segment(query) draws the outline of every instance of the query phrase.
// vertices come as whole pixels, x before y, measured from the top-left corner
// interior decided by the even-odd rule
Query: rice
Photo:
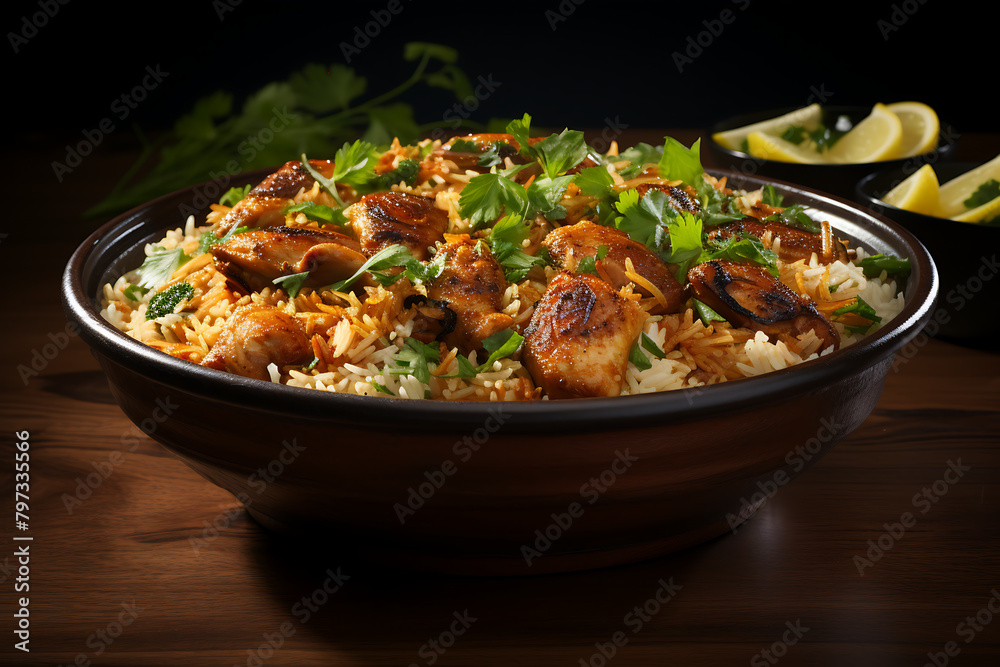
[[[460,377],[459,349],[440,344],[438,360],[427,362],[426,375],[400,361],[415,324],[403,303],[408,296],[425,293],[423,286],[402,279],[386,287],[368,287],[356,292],[304,289],[294,298],[276,286],[245,296],[233,292],[207,252],[193,258],[175,271],[169,281],[185,280],[195,288],[195,296],[164,316],[147,321],[146,315],[153,293],[134,290],[141,277],[135,269],[103,287],[101,316],[117,329],[145,344],[196,363],[207,356],[237,307],[254,303],[272,306],[301,323],[314,351],[312,364],[280,367],[272,362],[266,372],[272,382],[305,389],[368,396],[455,401],[511,401],[547,399],[521,362],[519,352],[479,370],[471,377]],[[763,332],[734,327],[721,320],[704,324],[690,305],[677,314],[647,316],[642,333],[659,352],[636,346],[645,360],[641,368],[630,360],[621,380],[621,395],[633,395],[697,387],[762,375],[815,360],[830,351],[812,331],[793,337],[786,335],[770,338]],[[822,264],[815,254],[807,260],[777,262],[778,279],[793,291],[812,300],[821,313],[828,314],[847,301],[861,297],[882,320],[863,334],[834,321],[843,348],[892,321],[903,309],[904,297],[895,281],[885,274],[868,278],[856,263],[868,255],[861,247],[850,249],[851,261]],[[392,190],[432,196],[437,207],[448,213],[448,234],[470,234],[470,222],[459,214],[460,191],[478,172],[464,171],[444,160],[439,171],[419,186],[393,185]],[[501,312],[512,318],[515,327],[524,328],[554,271],[548,267],[504,288]],[[193,216],[144,249],[146,255],[179,247],[194,255],[202,237],[230,208],[215,204],[201,227]],[[297,193],[292,201],[332,204],[333,199],[316,184]],[[582,211],[587,199],[574,190],[563,202],[568,211]],[[653,294],[652,303],[664,297],[629,267],[634,286]],[[316,227],[304,214],[290,215],[289,226]],[[523,245],[537,247],[546,231],[540,228]],[[761,240],[771,251],[780,251],[780,242],[767,236]],[[395,166],[408,149],[394,144],[399,153],[392,159]],[[482,363],[474,351],[466,357],[474,367]],[[621,175],[609,165],[613,180],[624,185]],[[741,198],[750,207],[753,193]]]

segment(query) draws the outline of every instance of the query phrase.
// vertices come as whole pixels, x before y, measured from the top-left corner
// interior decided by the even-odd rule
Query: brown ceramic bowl
[[[934,152],[919,156],[873,163],[839,164],[796,164],[759,158],[743,151],[730,149],[715,142],[712,137],[715,133],[737,128],[779,116],[794,110],[793,107],[756,112],[729,118],[714,125],[704,143],[712,164],[721,168],[748,175],[753,174],[801,185],[854,201],[856,183],[864,176],[879,168],[900,167],[909,163],[921,163],[943,159],[952,154],[957,145],[957,133],[950,125],[942,121],[938,147]],[[825,126],[832,127],[839,117],[846,117],[852,127],[871,113],[871,106],[824,105],[822,111]]]
[[[856,184],[856,197],[859,202],[899,224],[921,241],[930,252],[939,271],[941,297],[932,322],[926,327],[926,332],[959,344],[996,349],[999,345],[995,333],[1000,325],[1000,311],[996,308],[1000,295],[1000,283],[996,249],[1000,243],[1000,224],[995,222],[988,225],[957,222],[900,209],[882,201],[882,197],[921,165],[905,166],[887,167],[867,175]],[[963,162],[934,163],[934,170],[942,184],[976,167],[979,163]]]
[[[207,479],[237,495],[254,518],[269,529],[323,537],[368,560],[403,567],[452,573],[518,575],[587,569],[645,559],[694,545],[723,534],[748,518],[760,504],[864,421],[876,404],[896,352],[920,331],[932,311],[938,282],[934,264],[920,243],[897,225],[845,201],[779,182],[787,203],[802,203],[823,212],[840,234],[880,252],[909,257],[913,265],[904,312],[866,340],[816,361],[763,376],[709,387],[640,396],[506,404],[446,403],[330,394],[228,375],[167,356],[120,333],[101,318],[96,303],[102,284],[139,262],[143,245],[184,222],[180,210],[206,191],[204,185],[170,194],[115,218],[90,236],[73,255],[64,273],[64,308],[96,356],[125,415]],[[719,173],[751,189],[761,186],[763,178]],[[237,183],[258,182],[266,171],[241,177]]]

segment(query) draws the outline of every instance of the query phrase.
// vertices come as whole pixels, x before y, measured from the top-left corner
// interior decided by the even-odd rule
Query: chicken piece
[[[686,297],[685,290],[660,258],[643,244],[633,240],[625,233],[615,228],[601,225],[588,221],[582,222],[557,228],[547,235],[543,243],[552,259],[562,268],[570,268],[586,257],[596,257],[602,245],[608,249],[603,259],[597,261],[598,271],[614,288],[619,289],[632,281],[626,276],[626,260],[630,260],[635,273],[650,282],[663,297],[649,312],[653,314],[673,313],[681,310]],[[638,292],[648,297],[655,295],[644,286],[637,284]]]
[[[274,278],[308,271],[309,275],[302,284],[313,287],[327,285],[352,276],[366,261],[359,244],[345,234],[290,227],[274,227],[267,229],[259,229],[233,235],[228,241],[212,246],[210,251],[215,259],[217,269],[246,287],[250,291],[258,291],[273,284]]]
[[[260,304],[250,304],[238,307],[226,322],[215,344],[201,362],[202,366],[225,371],[246,377],[264,380],[269,379],[268,365],[274,363],[279,369],[286,365],[306,363],[312,359],[314,355],[309,339],[296,319],[272,306]]]
[[[829,347],[838,348],[840,340],[837,330],[817,309],[812,301],[793,292],[761,266],[716,259],[695,266],[687,274],[695,298],[706,304],[722,316],[732,325],[762,331],[772,337],[782,334],[797,336],[812,330],[822,342],[821,350]]]
[[[551,398],[602,397],[619,395],[624,381],[631,347],[641,332],[647,315],[641,308],[602,280],[590,274],[575,274],[563,271],[554,277],[536,307],[529,325],[525,330],[523,362],[535,381]]]
[[[427,260],[429,247],[442,240],[448,225],[448,215],[444,210],[437,208],[431,198],[400,192],[380,192],[366,195],[348,209],[348,215],[364,254],[370,256],[391,245],[401,244],[408,248],[413,256],[422,261]]]
[[[287,162],[275,172],[269,175],[255,187],[217,223],[216,231],[220,237],[234,227],[264,228],[285,225],[285,215],[281,212],[292,203],[292,199],[304,188],[309,191],[316,181],[306,170],[299,160]],[[327,178],[333,176],[334,164],[331,160],[309,160],[310,166]],[[337,189],[342,198],[350,195],[350,189],[338,184]]]
[[[482,349],[482,340],[512,325],[513,319],[500,311],[502,306],[502,297],[507,285],[503,269],[485,244],[466,235],[454,237],[446,244],[438,248],[437,253],[448,253],[441,274],[428,284],[427,297],[434,301],[446,303],[456,316],[453,330],[444,335],[444,341],[451,346],[456,346],[465,353]]]
[[[667,197],[668,204],[674,209],[679,212],[688,212],[696,214],[700,211],[701,205],[696,192],[691,185],[677,186],[672,186],[661,183],[641,183],[635,187],[640,197],[644,196],[651,190],[658,190],[664,193]]]
[[[828,225],[824,225],[824,232],[815,233],[774,222],[763,221],[749,216],[741,220],[722,224],[714,228],[708,235],[708,241],[724,239],[734,235],[744,236],[749,234],[759,238],[770,232],[772,239],[779,239],[777,256],[784,261],[793,262],[801,259],[808,261],[815,252],[819,262],[825,264],[838,260],[846,263],[849,259],[846,245],[842,240],[830,238]]]

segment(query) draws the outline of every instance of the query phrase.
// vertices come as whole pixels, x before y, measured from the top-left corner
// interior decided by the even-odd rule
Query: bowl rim
[[[937,297],[939,277],[930,253],[909,231],[882,215],[846,199],[777,179],[712,168],[707,171],[739,183],[750,181],[774,184],[786,195],[806,196],[827,210],[856,217],[852,224],[889,233],[894,242],[910,246],[912,293],[891,327],[885,326],[859,342],[809,362],[749,378],[738,379],[709,386],[618,397],[502,402],[412,400],[375,396],[363,396],[304,389],[226,373],[181,360],[136,341],[105,321],[95,304],[96,296],[84,292],[84,278],[89,260],[99,248],[140,229],[160,230],[162,224],[149,224],[156,219],[156,209],[172,202],[178,202],[222,179],[207,181],[163,195],[120,214],[93,231],[74,251],[64,269],[60,296],[67,316],[96,356],[105,358],[160,385],[201,396],[207,400],[297,419],[329,420],[335,410],[339,422],[382,426],[389,430],[465,430],[483,425],[484,419],[499,412],[514,417],[504,431],[607,428],[619,423],[647,424],[667,418],[693,420],[717,410],[747,410],[766,399],[778,400],[822,389],[836,380],[856,375],[894,353],[919,333],[931,316]],[[226,185],[252,183],[275,170],[271,167],[225,178]],[[109,268],[106,264],[89,269],[96,280]]]
[[[776,117],[803,108],[808,105],[801,106],[787,106],[745,113],[723,119],[710,126],[707,136],[711,149],[734,158],[769,164],[787,165],[820,170],[869,167],[876,167],[880,165],[896,165],[911,160],[921,160],[931,156],[938,156],[942,158],[954,151],[959,136],[953,125],[939,118],[939,124],[942,129],[937,146],[934,150],[921,154],[881,161],[840,164],[832,163],[816,163],[804,164],[759,158],[748,153],[723,146],[713,139],[716,133]],[[824,111],[845,113],[849,110],[867,115],[874,105],[848,105],[821,105]]]

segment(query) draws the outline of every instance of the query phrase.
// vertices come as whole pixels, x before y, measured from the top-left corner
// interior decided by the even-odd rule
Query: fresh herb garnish
[[[765,267],[773,277],[777,278],[779,274],[777,266],[777,254],[764,246],[760,239],[752,235],[745,237],[734,235],[723,240],[710,242],[706,254],[701,257],[699,261],[706,261],[712,259],[725,259],[739,263],[754,263]]]
[[[643,349],[644,349],[658,359],[663,359],[666,355],[662,348],[651,338],[643,331],[640,336],[640,343]]]
[[[880,253],[866,257],[858,262],[864,274],[868,278],[873,278],[879,276],[883,270],[890,276],[895,276],[901,279],[908,277],[911,271],[910,259],[900,259],[891,255],[885,255]]]
[[[696,299],[692,299],[694,309],[702,323],[707,325],[714,321],[725,321],[725,318],[718,313],[708,305]]]
[[[530,235],[531,227],[525,223],[519,214],[509,214],[500,219],[493,227],[486,241],[494,257],[504,270],[508,282],[520,282],[534,266],[542,265],[546,260],[542,257],[530,255],[523,250],[523,243]]]
[[[330,285],[325,288],[334,291],[342,291],[351,285],[365,273],[367,272],[383,286],[388,286],[405,277],[415,284],[431,280],[441,275],[448,253],[438,253],[431,262],[424,263],[413,256],[409,249],[402,245],[396,244],[385,248],[371,256],[351,277]],[[385,272],[393,267],[402,267],[403,271],[392,273]]]
[[[979,185],[970,197],[963,201],[967,209],[971,209],[976,208],[985,204],[1000,196],[1000,183],[995,179],[990,179]]]
[[[148,255],[138,270],[140,276],[139,287],[151,289],[156,289],[169,280],[172,275],[178,268],[193,258],[186,254],[180,245],[170,250],[159,249]]]
[[[411,337],[405,338],[404,347],[393,358],[399,364],[399,368],[391,368],[390,373],[411,375],[420,382],[425,384],[429,382],[430,378],[429,362],[440,362],[440,347],[436,345],[429,345]]]
[[[309,219],[327,225],[333,225],[342,227],[346,225],[348,221],[342,210],[333,208],[329,206],[307,201],[297,204],[288,206],[282,210],[282,214],[295,213],[301,212]]]
[[[790,227],[802,229],[811,233],[818,233],[822,230],[822,226],[807,215],[801,205],[793,205],[783,209],[782,211],[772,214],[764,218],[763,222],[775,222]]]
[[[124,296],[134,302],[139,302],[144,295],[148,293],[151,289],[135,284],[131,284],[122,290]]]
[[[415,184],[420,170],[420,161],[413,159],[401,159],[394,170],[374,176],[369,183],[369,188],[379,191],[390,189],[392,185],[403,183],[411,186]]]
[[[596,262],[602,260],[606,257],[609,250],[608,246],[600,244],[594,256],[588,255],[583,257],[577,265],[576,270],[580,273],[588,273],[598,277],[600,276],[596,268]]]
[[[523,186],[511,180],[501,172],[493,172],[474,176],[462,190],[459,201],[459,214],[463,217],[468,218],[473,229],[478,229],[499,218],[506,212],[521,214],[527,207],[527,192]]]
[[[861,317],[874,323],[881,323],[881,317],[877,315],[873,307],[866,302],[859,296],[849,304],[833,311],[832,316],[837,317],[847,314],[853,313]]]
[[[295,298],[303,286],[309,275],[309,271],[281,276],[273,279],[272,283],[281,286],[290,297]]]
[[[644,371],[649,369],[652,367],[652,363],[643,352],[640,344],[637,342],[631,346],[629,354],[629,361],[640,371]]]
[[[479,372],[483,372],[491,368],[494,363],[499,360],[513,355],[520,347],[523,342],[524,338],[512,329],[507,328],[492,335],[483,340],[482,344],[484,349],[490,354],[486,362],[479,366]]]
[[[242,187],[233,187],[223,194],[218,203],[225,206],[233,207],[246,196],[253,187],[249,184]]]

